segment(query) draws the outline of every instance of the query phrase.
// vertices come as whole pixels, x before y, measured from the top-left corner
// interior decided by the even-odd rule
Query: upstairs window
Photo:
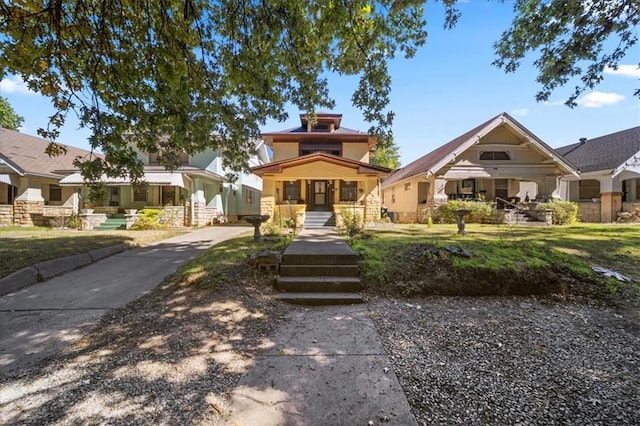
[[[334,155],[338,156],[342,156],[342,143],[323,143],[303,142],[299,143],[299,155],[301,156],[310,154],[315,153],[325,153]]]
[[[510,155],[508,152],[504,151],[481,151],[479,156],[479,160],[502,161],[506,161],[511,160]]]

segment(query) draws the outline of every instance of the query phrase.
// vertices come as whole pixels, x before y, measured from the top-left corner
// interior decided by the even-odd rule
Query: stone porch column
[[[44,199],[39,188],[28,188],[14,200],[14,225],[19,226],[26,226],[43,225]]]
[[[622,210],[622,192],[603,192],[600,194],[601,214],[601,223],[608,223],[615,222],[617,217],[616,214],[617,212]]]

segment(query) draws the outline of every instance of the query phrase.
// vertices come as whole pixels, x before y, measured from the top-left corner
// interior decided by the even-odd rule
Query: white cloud
[[[529,110],[525,108],[521,108],[519,109],[515,109],[511,111],[512,115],[522,117],[527,116],[529,112]]]
[[[562,106],[566,104],[565,103],[564,101],[547,101],[543,102],[543,105],[550,107]]]
[[[590,93],[583,96],[576,100],[576,103],[580,106],[588,108],[599,108],[606,105],[612,105],[621,102],[626,98],[624,96],[616,93],[608,92],[603,92],[595,91]]]
[[[619,65],[615,70],[609,67],[605,68],[604,72],[605,74],[620,75],[625,77],[640,78],[640,66],[636,65]]]
[[[5,78],[0,81],[0,92],[5,93],[9,93],[26,94],[31,95],[36,93],[31,91],[21,78],[18,76],[11,76]]]

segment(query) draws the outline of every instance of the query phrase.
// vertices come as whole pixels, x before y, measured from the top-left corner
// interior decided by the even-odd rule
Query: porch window
[[[356,201],[357,197],[357,181],[348,181],[340,180],[340,201]]]
[[[254,205],[256,200],[256,195],[254,190],[246,188],[244,191],[244,201],[246,205]]]
[[[55,184],[49,184],[49,201],[60,202],[62,201],[62,189],[59,185]]]
[[[500,161],[506,161],[511,160],[509,152],[503,151],[481,151],[479,156],[479,160]]]
[[[297,202],[298,199],[301,199],[300,192],[300,181],[285,181],[284,184],[284,200]]]
[[[160,205],[167,206],[167,205],[171,206],[175,204],[176,187],[171,186],[161,186],[160,197]]]
[[[134,187],[133,194],[133,201],[136,202],[146,202],[147,200],[147,188],[143,186],[144,187]]]
[[[476,191],[476,184],[475,179],[464,179],[466,180],[462,180],[461,187],[461,193],[466,194],[474,194]]]
[[[579,181],[579,200],[589,200],[594,198],[598,198],[600,195],[600,181],[591,179],[589,180],[583,180]]]

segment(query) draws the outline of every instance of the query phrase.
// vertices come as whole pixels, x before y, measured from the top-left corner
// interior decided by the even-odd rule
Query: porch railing
[[[510,206],[517,211],[515,224],[516,223],[517,225],[519,223],[520,215],[526,215],[525,210],[521,207],[505,199],[499,197],[495,197],[495,202],[500,202],[506,205]]]

